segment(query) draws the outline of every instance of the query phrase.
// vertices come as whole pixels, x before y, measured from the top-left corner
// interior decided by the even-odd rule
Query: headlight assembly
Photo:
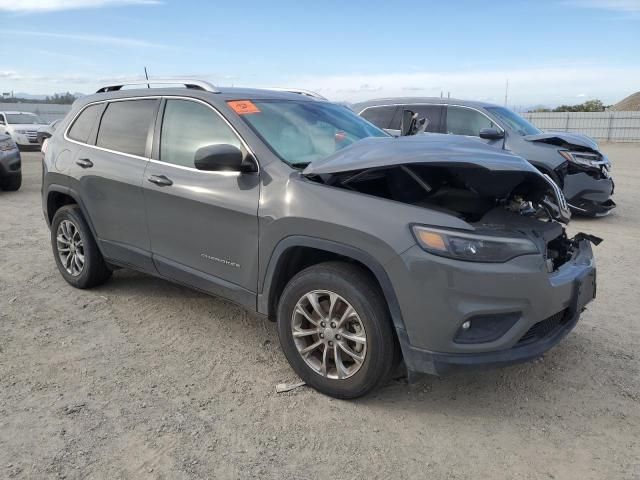
[[[574,164],[580,165],[584,167],[591,168],[599,168],[602,166],[607,166],[608,162],[601,155],[592,153],[570,151],[566,150],[559,150],[560,155],[568,161]]]
[[[489,235],[480,235],[471,233],[427,227],[418,225],[413,225],[412,230],[418,243],[423,249],[432,254],[454,259],[466,261],[480,262],[501,263],[522,255],[540,253],[533,242],[524,238],[501,237]]]
[[[15,145],[13,141],[11,140],[0,141],[0,151],[10,151],[14,149]]]

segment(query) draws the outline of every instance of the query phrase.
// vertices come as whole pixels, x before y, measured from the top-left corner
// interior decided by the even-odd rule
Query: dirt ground
[[[17,193],[0,193],[0,478],[188,479],[223,478],[311,479],[316,478],[399,478],[640,479],[640,330],[638,316],[640,304],[640,146],[607,144],[604,148],[613,161],[618,209],[606,219],[572,221],[571,230],[589,232],[606,239],[596,250],[599,273],[598,296],[571,335],[539,361],[497,370],[467,371],[444,378],[431,377],[413,386],[397,379],[375,394],[357,401],[336,401],[303,387],[282,395],[274,392],[276,383],[297,380],[280,350],[274,325],[220,300],[139,273],[119,270],[106,285],[86,292],[66,285],[55,266],[40,203],[40,153],[24,153],[24,187]]]

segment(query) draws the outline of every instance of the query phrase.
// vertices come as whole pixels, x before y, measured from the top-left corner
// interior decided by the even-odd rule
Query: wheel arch
[[[55,184],[51,184],[47,189],[45,209],[46,207],[46,220],[50,226],[57,210],[63,206],[71,204],[76,204],[80,209],[84,218],[88,225],[95,240],[97,241],[96,231],[84,205],[79,196],[73,189],[65,186]]]
[[[370,254],[356,247],[328,240],[304,236],[289,236],[278,243],[271,256],[263,279],[258,289],[257,304],[257,311],[273,318],[277,309],[277,304],[284,287],[293,275],[304,268],[324,261],[340,259],[353,262],[363,267],[377,283],[383,294],[391,316],[394,328],[405,329],[398,301],[392,283],[383,266]],[[312,258],[300,259],[300,255],[308,254],[313,252]]]

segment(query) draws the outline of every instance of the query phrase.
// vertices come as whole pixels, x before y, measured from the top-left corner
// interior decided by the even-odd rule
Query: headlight
[[[14,149],[15,145],[13,141],[11,140],[3,140],[5,141],[0,141],[0,151],[9,151]]]
[[[560,155],[568,161],[575,164],[590,168],[599,168],[608,164],[607,160],[600,155],[591,153],[569,151],[565,150],[559,150]]]
[[[415,237],[420,246],[429,253],[445,257],[466,261],[500,263],[522,255],[540,253],[532,241],[522,238],[501,237],[489,235],[481,235],[450,230],[439,229],[414,225],[412,229]]]
[[[15,133],[20,134],[26,134],[27,132],[27,130],[17,129],[19,130],[15,130]]]

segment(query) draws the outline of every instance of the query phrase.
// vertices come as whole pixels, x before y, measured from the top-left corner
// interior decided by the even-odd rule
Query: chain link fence
[[[600,141],[623,142],[640,142],[640,112],[609,111],[611,112],[527,112],[520,114],[542,130],[554,130],[584,134]]]

